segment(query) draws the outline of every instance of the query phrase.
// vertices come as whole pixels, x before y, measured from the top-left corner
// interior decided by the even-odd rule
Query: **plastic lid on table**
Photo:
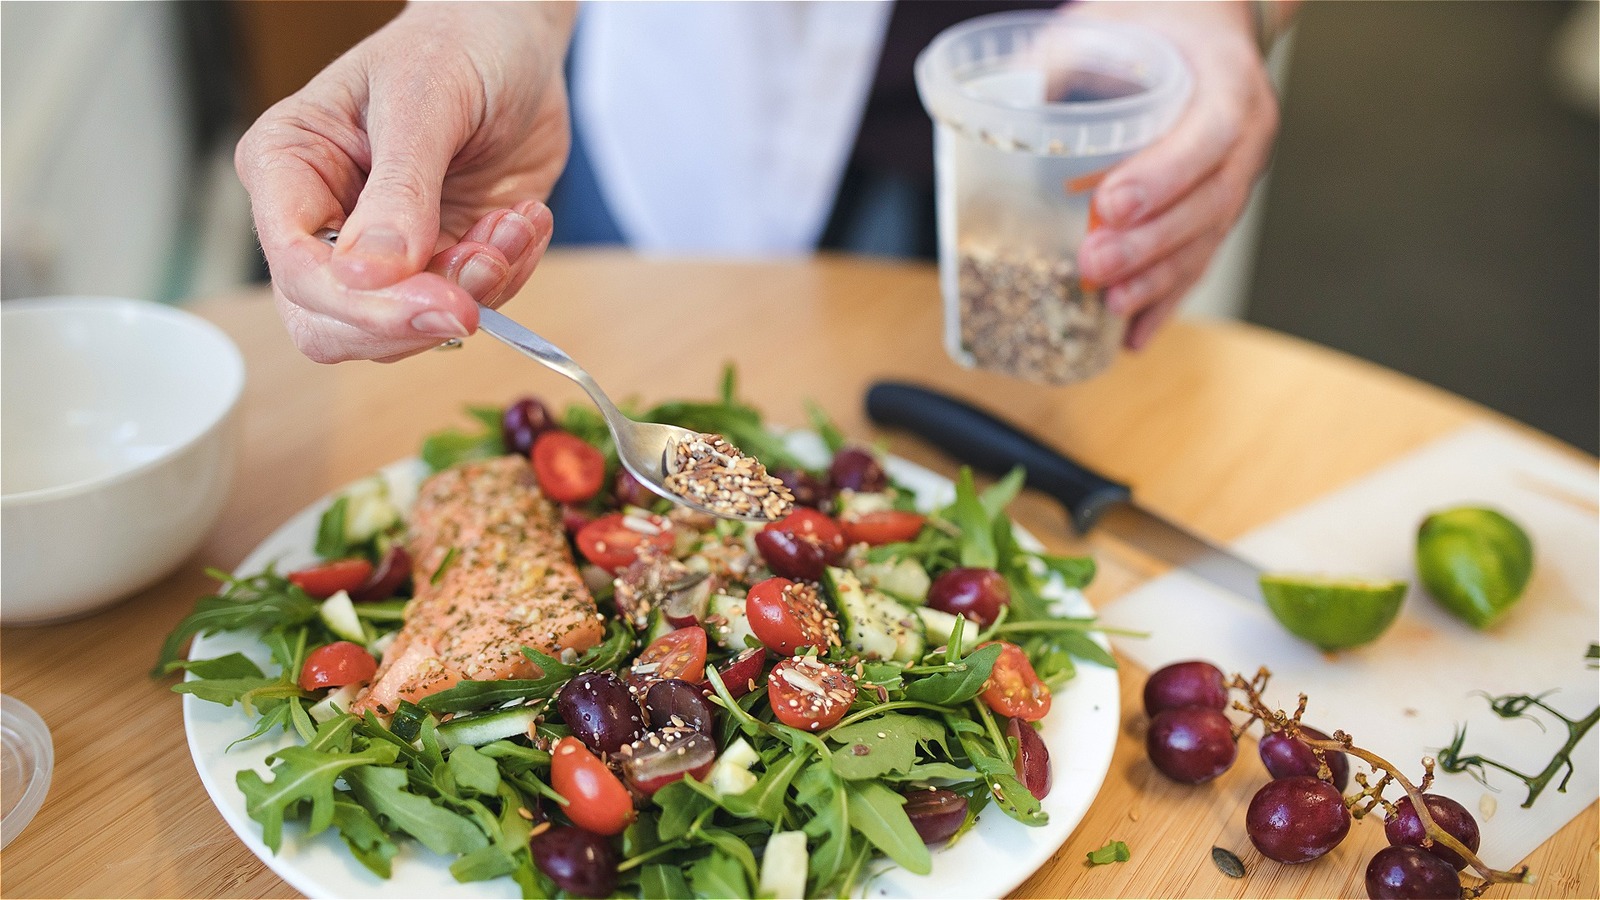
[[[0,695],[0,849],[8,845],[32,819],[44,801],[52,776],[54,756],[53,743],[47,726],[34,710],[12,696]]]

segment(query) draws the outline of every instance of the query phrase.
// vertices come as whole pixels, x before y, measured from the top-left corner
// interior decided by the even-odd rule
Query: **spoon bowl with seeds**
[[[785,485],[769,474],[758,460],[746,455],[718,435],[706,434],[675,426],[637,421],[623,414],[593,378],[563,350],[493,308],[479,308],[479,328],[509,346],[576,382],[589,396],[602,415],[613,438],[621,464],[648,489],[661,496],[692,509],[722,518],[759,522],[781,519],[794,507],[794,497]],[[315,236],[333,247],[339,231],[324,227]],[[460,346],[454,340],[443,346]]]

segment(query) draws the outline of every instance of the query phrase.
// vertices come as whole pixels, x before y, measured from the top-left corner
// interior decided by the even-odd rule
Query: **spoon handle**
[[[513,348],[577,382],[589,395],[603,413],[609,424],[618,420],[622,415],[594,379],[565,352],[531,330],[493,309],[483,306],[479,311],[479,325],[480,329]]]

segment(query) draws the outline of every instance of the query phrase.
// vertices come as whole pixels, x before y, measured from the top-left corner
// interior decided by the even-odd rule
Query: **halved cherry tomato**
[[[376,567],[362,584],[349,592],[352,602],[375,602],[391,598],[411,576],[412,561],[409,554],[401,544],[394,544],[389,548]]]
[[[777,575],[789,578],[813,580],[821,579],[825,566],[837,563],[847,548],[843,532],[834,520],[817,510],[802,507],[796,509],[783,519],[769,524],[754,536],[755,544],[768,566]]]
[[[551,770],[551,787],[569,803],[561,809],[575,825],[597,834],[612,835],[621,833],[635,817],[631,796],[619,778],[575,737],[568,736],[561,739],[552,751]]]
[[[707,650],[707,637],[703,627],[691,626],[669,632],[656,639],[640,653],[633,665],[633,673],[656,679],[681,679],[695,684],[704,679]]]
[[[339,641],[314,649],[307,657],[299,674],[299,686],[308,691],[369,681],[374,675],[378,666],[373,655],[357,644],[347,641]]]
[[[599,517],[581,528],[574,537],[577,548],[587,560],[614,574],[619,570],[634,562],[642,545],[650,545],[662,552],[669,552],[675,544],[675,536],[670,523],[664,518],[652,515],[647,516],[613,513]]]
[[[852,519],[843,519],[839,522],[848,543],[865,543],[875,546],[885,544],[909,541],[915,538],[925,524],[925,517],[913,512],[897,510],[883,510],[867,513]]]
[[[1051,694],[1048,687],[1040,680],[1025,652],[1015,644],[1001,641],[984,643],[982,647],[997,642],[1002,648],[981,695],[985,703],[997,713],[1031,722],[1041,720],[1051,708]]]
[[[539,487],[553,500],[564,503],[575,503],[588,500],[596,495],[603,485],[605,470],[605,459],[599,450],[571,433],[557,430],[542,432],[535,440],[530,455]]]
[[[286,578],[315,599],[326,599],[341,590],[354,591],[361,587],[373,573],[373,563],[363,558],[349,558],[330,562],[289,573]]]
[[[768,697],[775,717],[784,724],[808,731],[819,731],[831,727],[842,719],[856,698],[858,689],[854,679],[837,667],[809,656],[800,656],[783,660],[775,665],[768,678]]]
[[[745,607],[750,626],[755,635],[767,648],[780,655],[791,656],[808,647],[823,651],[839,644],[839,627],[833,614],[820,599],[814,586],[775,576],[756,584],[749,590]]]

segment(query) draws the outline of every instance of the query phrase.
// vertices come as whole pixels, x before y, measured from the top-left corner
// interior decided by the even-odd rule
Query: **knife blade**
[[[982,472],[999,477],[1019,465],[1026,469],[1026,484],[1056,499],[1065,509],[1076,533],[1085,534],[1097,526],[1174,567],[1183,568],[1235,595],[1259,599],[1260,569],[1248,560],[1138,504],[1129,487],[1087,468],[1042,440],[992,414],[934,390],[908,383],[887,381],[873,384],[866,395],[866,412],[875,423],[911,431],[948,454]]]

